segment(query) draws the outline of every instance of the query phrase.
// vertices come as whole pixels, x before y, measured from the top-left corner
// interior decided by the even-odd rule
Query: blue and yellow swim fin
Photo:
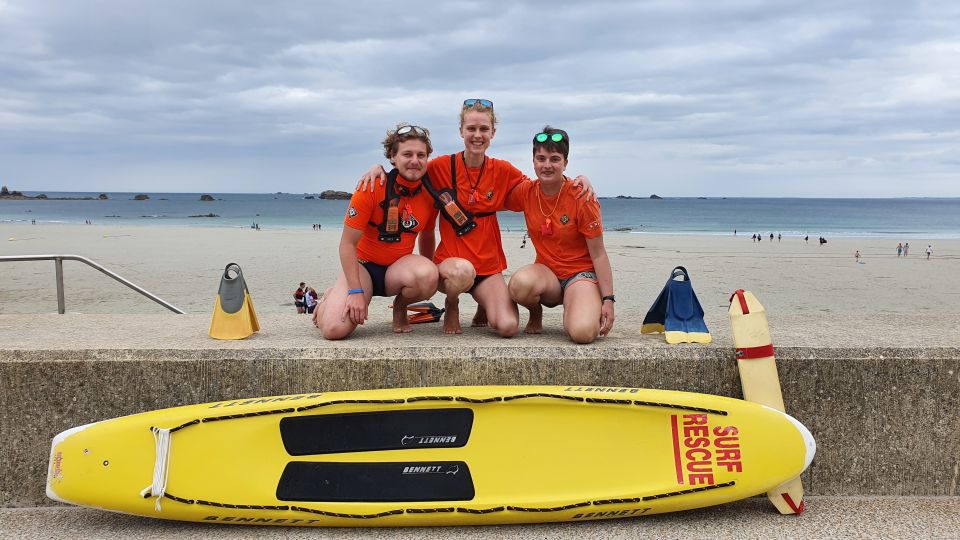
[[[712,339],[703,318],[704,312],[693,290],[687,270],[681,266],[676,266],[670,277],[645,317],[641,327],[641,333],[664,333],[666,341],[671,344],[684,343],[710,343]]]
[[[221,280],[215,304],[213,316],[209,330],[209,334],[212,338],[224,340],[231,340],[244,339],[261,329],[252,303],[252,299],[246,285],[240,267],[235,263],[230,263],[225,267]]]

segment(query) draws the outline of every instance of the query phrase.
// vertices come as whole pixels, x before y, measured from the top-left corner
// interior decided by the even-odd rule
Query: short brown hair
[[[535,154],[539,148],[543,148],[550,152],[557,152],[562,154],[565,160],[568,160],[569,148],[569,137],[566,131],[546,125],[540,133],[551,135],[558,133],[562,135],[562,139],[556,143],[549,136],[545,142],[538,142],[535,135],[533,142],[533,154]]]
[[[393,156],[397,153],[399,144],[401,142],[413,139],[420,140],[426,144],[428,155],[432,154],[433,149],[429,134],[429,129],[403,122],[398,124],[394,129],[387,131],[386,137],[382,142],[384,149],[384,154],[387,159],[392,161]],[[402,128],[408,126],[415,129],[413,129],[401,135],[397,133]]]

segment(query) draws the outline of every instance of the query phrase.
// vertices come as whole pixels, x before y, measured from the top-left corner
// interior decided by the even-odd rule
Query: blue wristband
[[[347,291],[348,296],[349,295],[356,294],[361,294],[364,292],[362,288],[358,288],[356,289],[351,289]]]

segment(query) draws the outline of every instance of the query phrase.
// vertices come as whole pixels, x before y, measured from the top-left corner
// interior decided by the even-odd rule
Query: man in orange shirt
[[[505,207],[510,210],[523,212],[530,237],[538,254],[534,263],[520,268],[511,277],[508,287],[512,299],[530,311],[525,333],[541,333],[543,306],[552,307],[564,303],[563,322],[565,332],[577,343],[589,343],[611,331],[614,320],[614,303],[612,271],[602,238],[603,229],[599,202],[575,196],[572,181],[563,174],[568,162],[569,138],[565,131],[547,126],[533,139],[533,162],[537,181],[520,183],[507,197]]]
[[[385,185],[378,185],[373,192],[356,190],[349,204],[339,248],[342,271],[333,287],[327,290],[323,301],[314,312],[314,321],[326,339],[343,339],[367,319],[367,308],[373,296],[395,296],[393,304],[393,330],[400,334],[412,331],[407,315],[407,306],[414,302],[430,298],[437,290],[438,270],[432,261],[437,210],[433,199],[421,184],[427,173],[427,163],[432,147],[427,129],[401,123],[388,133],[383,143],[385,155],[394,166]],[[412,253],[415,241],[420,237],[420,256]]]

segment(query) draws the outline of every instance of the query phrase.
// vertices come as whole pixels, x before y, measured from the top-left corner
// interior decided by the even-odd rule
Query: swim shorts
[[[562,292],[565,292],[566,287],[571,284],[577,281],[585,279],[590,281],[596,284],[598,281],[596,273],[592,271],[583,271],[569,277],[565,279],[559,279]]]
[[[385,275],[389,266],[381,265],[367,261],[360,260],[360,262],[368,272],[371,278],[372,284],[372,295],[377,296],[384,297],[388,296],[385,290]]]

